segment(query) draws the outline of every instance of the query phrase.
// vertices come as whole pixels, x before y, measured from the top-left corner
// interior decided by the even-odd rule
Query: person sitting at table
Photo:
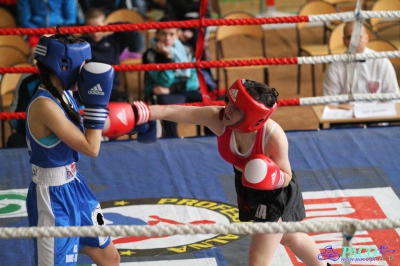
[[[392,64],[388,58],[381,58],[377,59],[371,59],[361,60],[355,63],[353,81],[350,88],[347,76],[347,61],[340,61],[332,62],[326,71],[323,82],[323,92],[324,96],[347,94],[351,92],[355,94],[368,93],[399,93],[399,87],[395,70]],[[355,53],[373,53],[374,51],[366,47],[369,40],[368,35],[363,25],[362,27],[359,42]],[[343,32],[343,44],[349,49],[351,37],[355,23],[355,21],[346,22]]]

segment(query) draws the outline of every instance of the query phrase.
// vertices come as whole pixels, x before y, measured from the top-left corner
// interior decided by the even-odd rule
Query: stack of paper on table
[[[339,105],[329,105],[325,106],[324,111],[323,109],[322,119],[344,119],[357,118],[380,117],[393,116],[397,115],[396,107],[394,102],[387,102],[383,103],[377,102],[367,102],[369,103],[361,102],[352,102],[351,104]]]

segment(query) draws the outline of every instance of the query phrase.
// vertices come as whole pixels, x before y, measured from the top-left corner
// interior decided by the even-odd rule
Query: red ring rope
[[[25,120],[26,118],[26,113],[24,112],[0,112],[0,120]],[[299,106],[300,104],[300,98],[294,98],[290,99],[282,99],[278,100],[278,105],[281,106]],[[226,102],[222,101],[210,101],[207,103],[202,102],[196,103],[189,103],[181,104],[179,105],[194,106],[198,106],[213,105],[224,106]],[[81,115],[84,111],[85,110],[81,110]]]

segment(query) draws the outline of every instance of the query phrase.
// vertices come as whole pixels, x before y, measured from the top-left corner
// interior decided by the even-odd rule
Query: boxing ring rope
[[[325,104],[334,103],[346,103],[352,101],[385,101],[396,100],[400,99],[400,93],[381,93],[379,94],[363,94],[341,95],[324,96],[314,97],[291,98],[283,99],[279,99],[278,102],[279,106],[304,106]],[[26,112],[0,112],[0,120],[22,120],[26,119]],[[215,105],[224,106],[226,102],[222,101],[212,101],[206,104],[202,103],[188,103],[183,105],[199,106],[210,105]],[[85,112],[82,109],[81,112]]]
[[[103,32],[112,31],[116,32],[125,31],[135,31],[170,28],[192,28],[201,26],[205,27],[210,26],[225,26],[248,25],[275,24],[280,24],[306,22],[322,22],[338,20],[344,20],[346,21],[358,19],[383,18],[388,18],[393,19],[400,18],[400,11],[365,11],[361,10],[358,14],[350,11],[346,12],[340,12],[332,14],[326,14],[295,16],[273,17],[249,18],[225,19],[211,19],[203,18],[184,21],[164,22],[148,22],[132,24],[105,25],[103,26],[80,26],[60,27],[60,32],[64,34],[68,33],[72,34],[77,33]],[[54,28],[0,28],[0,35],[32,35],[55,34],[57,30]]]
[[[378,52],[372,53],[336,54],[320,56],[300,57],[272,58],[263,58],[243,60],[230,60],[220,61],[214,60],[195,62],[172,63],[158,64],[119,65],[113,65],[116,72],[141,71],[160,71],[172,69],[203,68],[241,67],[245,66],[266,65],[285,65],[308,64],[328,63],[338,61],[346,61],[351,62],[355,60],[375,59],[384,58],[400,58],[400,50],[396,51]],[[37,73],[37,67],[31,66],[33,67],[0,67],[0,74],[11,73]]]
[[[304,106],[325,104],[334,103],[345,103],[353,101],[385,101],[396,100],[400,99],[400,93],[381,93],[379,94],[361,94],[339,95],[326,96],[312,97],[292,98],[282,99],[278,100],[278,106]],[[26,112],[0,112],[0,120],[22,120],[26,119]],[[209,103],[188,103],[183,105],[199,106],[210,105],[215,105],[224,106],[226,102],[222,101],[212,101]],[[85,110],[81,110],[82,114]]]
[[[310,221],[294,222],[248,223],[189,225],[122,226],[116,226],[52,227],[0,227],[0,238],[8,239],[15,238],[58,237],[87,236],[91,237],[102,236],[156,236],[198,234],[248,234],[271,233],[289,233],[302,232],[306,233],[343,232],[344,243],[350,246],[352,237],[356,231],[379,229],[400,228],[400,219],[375,219],[371,220],[360,220],[333,222],[314,222]],[[208,26],[223,26],[294,23],[305,22],[322,22],[338,20],[362,20],[372,18],[400,18],[400,11],[370,11],[356,10],[356,12],[344,12],[333,14],[263,18],[224,19],[206,19],[204,16],[208,0],[202,0],[200,7],[201,18],[196,20],[169,22],[150,22],[134,24],[126,24],[99,26],[60,27],[60,33],[81,33],[115,31],[133,31],[169,28],[184,28],[199,27],[202,37],[201,28]],[[201,61],[200,57],[203,47],[196,49],[196,62],[160,64],[134,65],[114,65],[115,71],[143,71],[192,68],[210,68],[237,67],[259,65],[283,65],[329,63],[335,61],[345,61],[350,62],[357,60],[383,58],[395,58],[400,57],[400,51],[365,54],[340,54],[311,57],[263,58],[248,60],[212,61]],[[281,99],[277,102],[282,106],[296,106],[346,102],[353,101],[380,101],[400,99],[400,93],[384,93],[380,94],[358,94],[287,99]],[[56,33],[55,28],[0,28],[0,35],[39,35]],[[1,67],[0,74],[11,73],[37,73],[37,67]],[[0,120],[25,119],[25,112],[5,112],[0,114]],[[208,104],[225,105],[223,101],[206,101],[202,103],[194,103],[189,105],[204,105]],[[200,81],[202,93],[205,85]],[[350,262],[343,262],[343,265],[349,265]]]
[[[400,228],[400,218],[396,219],[376,219],[356,221],[312,222],[305,221],[299,222],[279,222],[257,223],[242,223],[220,224],[174,225],[170,224],[160,225],[131,226],[125,225],[116,226],[112,225],[102,226],[69,226],[59,227],[55,226],[47,227],[4,227],[0,228],[0,237],[5,239],[14,238],[58,237],[65,237],[82,236],[86,237],[107,236],[117,237],[122,236],[149,236],[147,237],[174,235],[211,234],[264,234],[287,233],[294,233],[298,232],[309,233],[337,232],[358,231],[380,229]]]

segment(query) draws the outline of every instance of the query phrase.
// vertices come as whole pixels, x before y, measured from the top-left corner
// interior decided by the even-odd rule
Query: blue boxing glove
[[[84,116],[84,127],[90,129],[103,129],[105,121],[109,112],[107,108],[109,101],[113,83],[114,71],[112,65],[94,62],[91,62],[84,65],[82,68],[78,78],[78,92],[83,104],[85,105]]]
[[[156,142],[157,138],[157,128],[156,121],[148,121],[148,122],[144,124],[136,125],[133,131],[136,132],[137,132],[137,140],[142,143],[152,143]]]

